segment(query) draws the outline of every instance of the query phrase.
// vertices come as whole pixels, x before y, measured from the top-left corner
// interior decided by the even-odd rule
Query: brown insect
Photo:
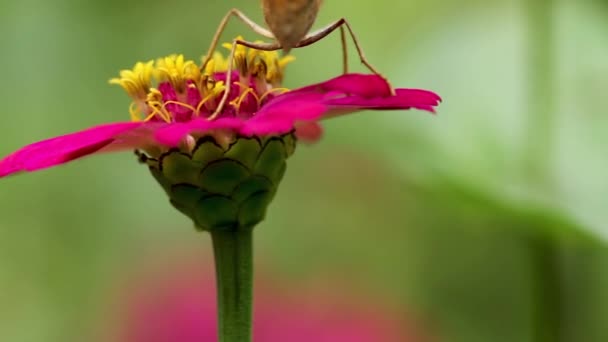
[[[261,0],[265,20],[270,30],[268,30],[254,22],[237,9],[231,9],[222,20],[213,38],[209,49],[202,64],[201,69],[205,68],[210,59],[229,20],[233,16],[239,19],[255,32],[260,35],[275,40],[270,43],[255,43],[237,39],[233,40],[231,50],[228,61],[227,80],[231,79],[236,45],[242,45],[250,48],[267,51],[283,50],[287,54],[291,49],[311,45],[324,38],[337,29],[340,28],[344,73],[348,73],[348,65],[345,27],[352,39],[362,64],[375,74],[379,74],[376,70],[367,60],[354,33],[346,19],[342,18],[317,31],[309,33],[310,29],[315,21],[323,0]],[[229,87],[227,87],[216,111],[210,118],[214,117],[222,110],[229,95]]]
[[[270,29],[278,43],[282,46],[284,51],[287,52],[292,48],[296,47],[299,42],[306,36],[316,19],[322,0],[262,0],[262,7],[266,23]]]

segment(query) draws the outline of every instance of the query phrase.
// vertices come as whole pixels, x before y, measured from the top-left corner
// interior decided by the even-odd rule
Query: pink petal
[[[164,145],[171,146],[176,146],[182,141],[186,135],[193,134],[203,134],[211,131],[224,130],[232,130],[240,133],[246,136],[256,135],[283,134],[292,131],[297,122],[305,122],[317,120],[326,112],[328,108],[317,101],[309,101],[296,100],[276,103],[271,106],[265,106],[251,118],[247,120],[235,118],[222,118],[211,121],[203,118],[181,123],[174,123],[161,128],[154,133],[155,140]]]
[[[314,92],[323,93],[338,92],[350,95],[356,95],[364,97],[385,97],[391,95],[391,89],[389,84],[385,79],[378,75],[372,74],[345,74],[324,82],[294,90],[292,93],[302,93],[314,91]]]
[[[271,106],[265,107],[252,118],[246,121],[240,133],[247,136],[254,135],[283,134],[293,130],[297,123],[302,122],[316,121],[321,118],[324,113],[329,109],[318,101],[301,101],[295,100],[283,102]]]
[[[270,101],[252,118],[247,121],[241,133],[247,135],[281,134],[289,132],[298,124],[319,120],[330,108],[333,99],[347,99],[352,96],[362,101],[367,98],[374,99],[390,96],[390,86],[383,78],[377,75],[353,74],[345,74],[324,82],[293,90],[278,96]],[[312,142],[320,137],[321,131],[320,127],[315,127],[317,132],[310,136]],[[314,131],[307,132],[301,130],[305,141],[308,134]],[[308,129],[312,130],[314,126],[310,125]]]
[[[383,78],[377,75],[355,74],[345,74],[324,82],[296,89],[280,95],[271,100],[265,107],[270,107],[287,102],[298,100],[301,101],[318,101],[326,97],[339,96],[385,97],[390,95],[390,86]]]
[[[145,133],[151,128],[145,123],[122,122],[97,126],[82,131],[53,138],[28,145],[6,157],[0,161],[0,177],[23,171],[34,171],[62,164],[104,150],[126,149],[141,146],[144,137],[149,135]]]
[[[415,108],[435,113],[434,107],[438,105],[441,99],[438,95],[430,91],[415,89],[395,89],[395,95],[386,97],[365,98],[358,96],[353,96],[327,99],[323,102],[331,108],[342,110],[346,108],[352,108],[353,110],[368,109],[382,110],[407,109]]]
[[[276,97],[263,108],[262,112],[277,112],[297,102],[311,102],[327,106],[328,110],[321,118],[327,118],[360,110],[369,109],[381,110],[416,109],[434,112],[441,99],[437,94],[429,91],[417,89],[395,89],[395,95],[391,94],[390,86],[385,79],[378,75],[352,74],[346,74],[325,82],[297,89]],[[265,114],[259,113],[260,118]],[[305,115],[303,112],[298,115]]]
[[[222,118],[210,121],[204,118],[200,118],[188,122],[178,123],[174,123],[161,128],[154,133],[155,139],[160,143],[172,147],[176,146],[183,141],[184,137],[190,134],[203,134],[215,130],[223,130],[227,129],[232,130],[238,130],[245,124],[245,120],[234,118]]]

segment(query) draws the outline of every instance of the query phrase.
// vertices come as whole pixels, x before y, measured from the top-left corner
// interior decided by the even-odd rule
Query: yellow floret
[[[156,65],[156,76],[159,81],[168,81],[174,88],[176,92],[181,93],[185,91],[187,84],[187,80],[191,80],[196,83],[200,82],[201,75],[200,71],[193,60],[185,60],[183,55],[176,55],[174,54],[157,60]]]
[[[167,122],[173,122],[173,114],[167,109],[167,105],[178,106],[188,108],[197,116],[203,114],[203,107],[207,113],[216,110],[221,94],[230,89],[224,82],[216,80],[215,75],[219,73],[227,72],[229,65],[228,59],[218,52],[214,52],[209,61],[201,68],[191,60],[186,60],[182,54],[173,54],[155,61],[139,62],[130,70],[121,70],[118,77],[111,79],[109,83],[120,85],[134,100],[129,109],[132,121],[138,121],[161,120]],[[241,88],[238,95],[232,98],[230,103],[238,112],[242,103],[251,94],[260,106],[269,95],[287,91],[283,88],[278,88],[282,80],[285,66],[296,58],[292,56],[281,57],[276,51],[263,51],[241,45],[237,45],[234,49],[233,68],[239,71],[240,79],[237,83]],[[152,77],[156,78],[159,83],[169,82],[178,95],[176,100],[164,100],[163,95],[157,88],[153,88]],[[189,103],[186,94],[187,89],[198,89],[201,99],[198,104]],[[222,45],[232,51],[232,43]],[[210,121],[215,116],[209,116]],[[240,36],[236,38],[242,40]]]
[[[151,78],[154,71],[154,61],[150,61],[146,63],[140,62],[136,63],[132,70],[124,70],[120,71],[120,78],[114,78],[109,81],[110,84],[119,84],[132,98],[141,100],[145,99],[151,86]]]
[[[214,73],[218,72],[222,72],[226,70],[228,66],[227,59],[223,57],[221,53],[216,51],[206,65],[203,71],[204,76],[213,76]],[[203,55],[202,62],[205,58]]]
[[[235,69],[239,71],[241,75],[249,75],[264,76],[263,78],[270,83],[276,84],[281,82],[283,77],[283,71],[286,65],[296,59],[290,55],[280,57],[277,51],[264,51],[251,48],[238,44],[235,48],[234,59]],[[221,46],[229,50],[232,50],[232,43],[225,43]],[[236,38],[243,40],[240,36]],[[262,41],[257,41],[254,43],[259,43]]]
[[[262,56],[261,58],[265,61],[267,69],[266,72],[266,82],[273,84],[278,84],[282,82],[284,74],[284,69],[287,64],[295,60],[295,56],[288,55],[283,57],[279,57],[279,54],[275,51],[262,51]]]
[[[236,70],[238,70],[241,75],[248,75],[251,65],[252,60],[250,60],[251,57],[255,58],[255,57],[248,48],[242,45],[236,45],[234,53],[234,66]],[[230,51],[232,51],[233,43],[225,43],[221,45]],[[238,36],[237,39],[239,40],[243,40],[243,36]]]

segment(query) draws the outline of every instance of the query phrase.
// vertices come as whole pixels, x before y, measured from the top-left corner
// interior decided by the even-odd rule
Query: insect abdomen
[[[262,4],[265,20],[278,42],[282,45],[284,50],[287,51],[297,45],[299,41],[303,39],[309,31],[315,20],[322,0],[262,0]]]

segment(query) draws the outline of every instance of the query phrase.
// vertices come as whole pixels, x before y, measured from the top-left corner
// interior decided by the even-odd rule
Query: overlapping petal
[[[144,124],[135,122],[125,122],[97,126],[79,132],[68,134],[45,140],[26,146],[8,156],[0,161],[0,177],[23,171],[34,171],[65,163],[81,157],[105,150],[121,149],[131,147],[128,145],[140,144],[150,137],[149,133],[154,128],[149,126],[142,129]],[[117,137],[124,134],[124,139],[117,139]]]
[[[201,135],[208,132],[215,131],[228,130],[236,132],[240,131],[246,121],[238,118],[222,118],[211,121],[203,118],[199,118],[191,121],[173,123],[160,128],[155,131],[154,137],[159,144],[171,147],[177,146],[187,135],[193,134],[197,134]]]
[[[168,147],[177,146],[188,135],[203,135],[210,132],[227,131],[246,136],[259,136],[284,134],[296,129],[297,135],[306,141],[314,141],[320,138],[322,130],[317,121],[322,119],[366,109],[382,110],[417,109],[432,112],[442,99],[433,92],[417,89],[395,89],[394,94],[387,81],[378,75],[346,74],[324,82],[293,90],[277,96],[262,106],[260,110],[248,119],[233,117],[224,117],[214,120],[197,118],[190,121],[169,123],[159,122],[126,122],[101,125],[78,132],[57,137],[29,145],[0,160],[0,177],[23,171],[34,171],[65,163],[89,155],[100,152],[139,148],[156,145]]]
[[[380,110],[417,109],[434,113],[441,99],[438,95],[430,91],[418,89],[395,89],[394,94],[391,93],[391,88],[387,81],[378,75],[352,74],[346,74],[322,83],[297,89],[277,97],[267,104],[267,108],[296,100],[302,101],[319,102],[328,108],[322,118],[332,117],[336,113],[343,114],[366,109]]]

